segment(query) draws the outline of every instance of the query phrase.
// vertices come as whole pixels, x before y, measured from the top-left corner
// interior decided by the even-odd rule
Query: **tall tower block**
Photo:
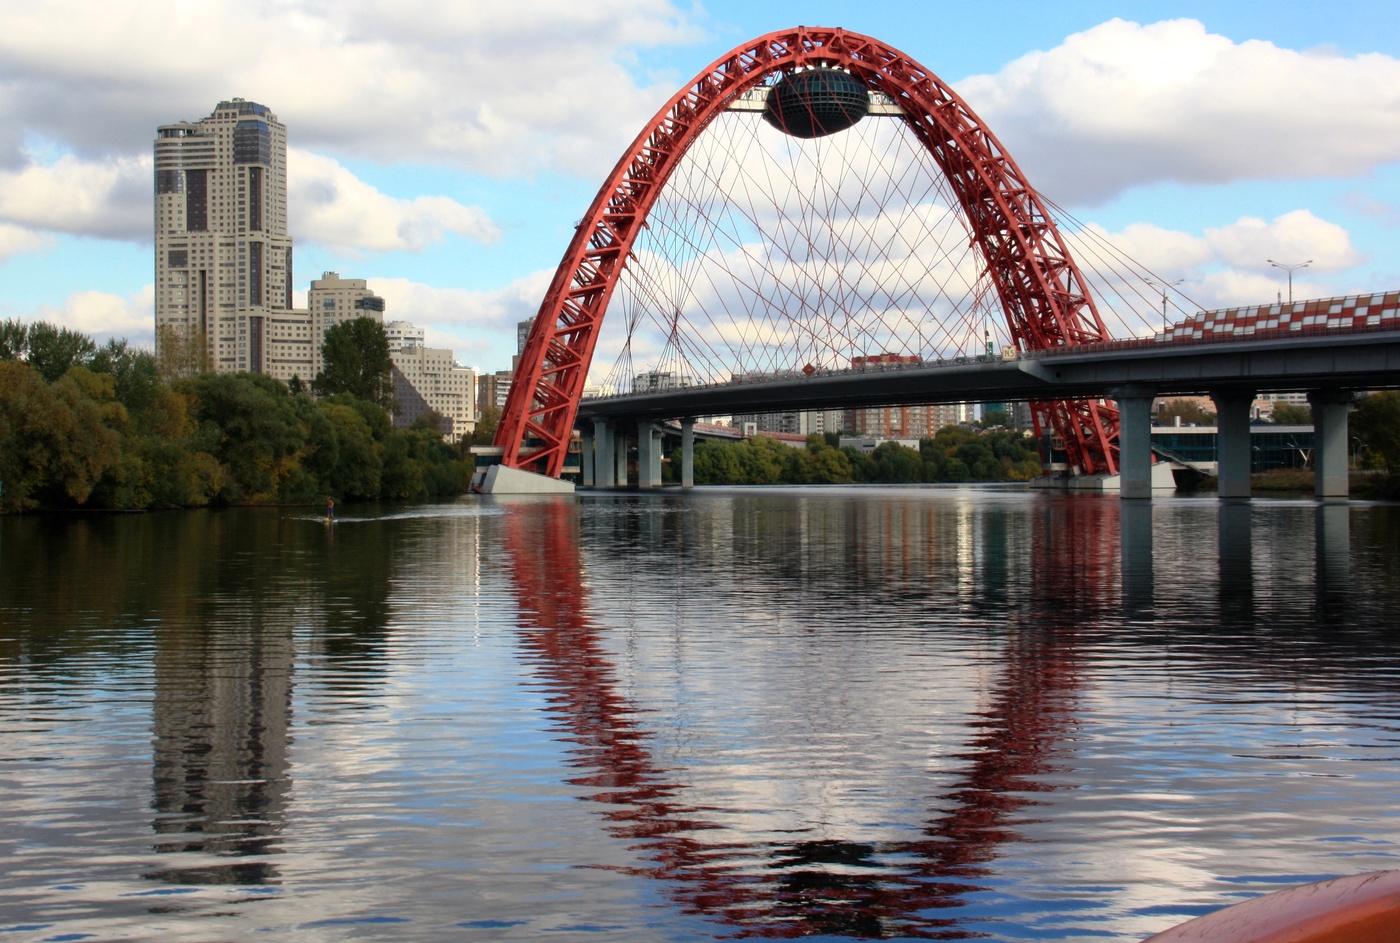
[[[196,121],[160,126],[154,147],[155,185],[155,320],[158,348],[172,337],[185,338],[200,355],[202,369],[282,374],[291,372],[305,360],[302,376],[309,375],[311,346],[310,325],[291,315],[292,242],[288,234],[286,130],[266,106],[236,98],[219,104],[211,116]]]

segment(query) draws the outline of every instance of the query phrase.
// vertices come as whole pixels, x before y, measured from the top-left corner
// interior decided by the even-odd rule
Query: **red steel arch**
[[[1110,339],[1080,274],[1040,198],[991,132],[951,88],[910,57],[870,37],[839,29],[803,27],[771,33],[741,45],[710,65],[664,106],[618,162],[577,229],[544,298],[523,351],[495,438],[504,464],[560,477],[576,414],[607,304],[652,206],[688,147],[736,97],[772,76],[815,65],[840,68],[901,104],[907,125],[929,151],[953,187],[996,288],[1016,349],[1043,349],[1104,341]],[[1032,403],[1038,434],[1050,431],[1063,443],[1068,464],[1082,473],[1117,473],[1117,410],[1092,401]]]

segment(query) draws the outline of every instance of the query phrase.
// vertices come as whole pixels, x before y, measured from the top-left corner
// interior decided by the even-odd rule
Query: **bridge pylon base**
[[[1034,490],[1055,490],[1059,491],[1119,494],[1121,490],[1121,475],[1078,475],[1060,477],[1044,476],[1030,480],[1030,487]],[[1151,467],[1151,492],[1173,492],[1176,486],[1170,465],[1166,462],[1156,462]]]
[[[484,494],[573,494],[576,486],[571,482],[501,465],[493,465],[482,471],[478,471],[473,479],[472,490]]]

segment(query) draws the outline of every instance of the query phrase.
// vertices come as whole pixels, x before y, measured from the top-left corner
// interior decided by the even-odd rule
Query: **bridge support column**
[[[661,442],[659,433],[651,420],[639,420],[637,425],[638,443],[638,483],[640,488],[656,488],[661,486]]]
[[[590,430],[584,428],[581,432],[581,441],[580,464],[581,486],[587,488],[593,488],[595,480],[594,433]]]
[[[1119,407],[1119,458],[1120,496],[1125,499],[1150,499],[1152,494],[1151,409],[1153,398],[1152,391],[1137,387],[1125,388],[1110,391]]]
[[[1323,499],[1346,499],[1349,495],[1348,440],[1348,410],[1352,397],[1350,391],[1321,390],[1309,392],[1308,396],[1313,418],[1315,445],[1314,449],[1315,495]]]
[[[609,489],[615,486],[616,475],[614,463],[615,451],[613,426],[606,420],[593,419],[594,431],[592,439],[593,455],[589,457],[589,442],[585,439],[585,476],[591,470],[593,474],[592,486],[602,489]],[[589,483],[585,478],[585,484]]]
[[[629,485],[628,470],[628,449],[629,443],[628,438],[622,429],[617,429],[614,434],[615,474],[613,486],[617,488],[625,488]]]
[[[1253,392],[1228,391],[1210,394],[1217,411],[1217,468],[1218,480],[1217,493],[1219,498],[1248,498],[1251,494],[1251,454],[1250,409],[1253,399]]]
[[[694,488],[694,469],[693,465],[694,453],[694,433],[695,419],[681,419],[682,447],[682,464],[680,477],[682,489]]]

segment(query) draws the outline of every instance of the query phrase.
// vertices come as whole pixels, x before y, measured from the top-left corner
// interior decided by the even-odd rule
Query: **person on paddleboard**
[[[327,521],[335,521],[335,507],[333,498],[327,496],[326,517]]]

